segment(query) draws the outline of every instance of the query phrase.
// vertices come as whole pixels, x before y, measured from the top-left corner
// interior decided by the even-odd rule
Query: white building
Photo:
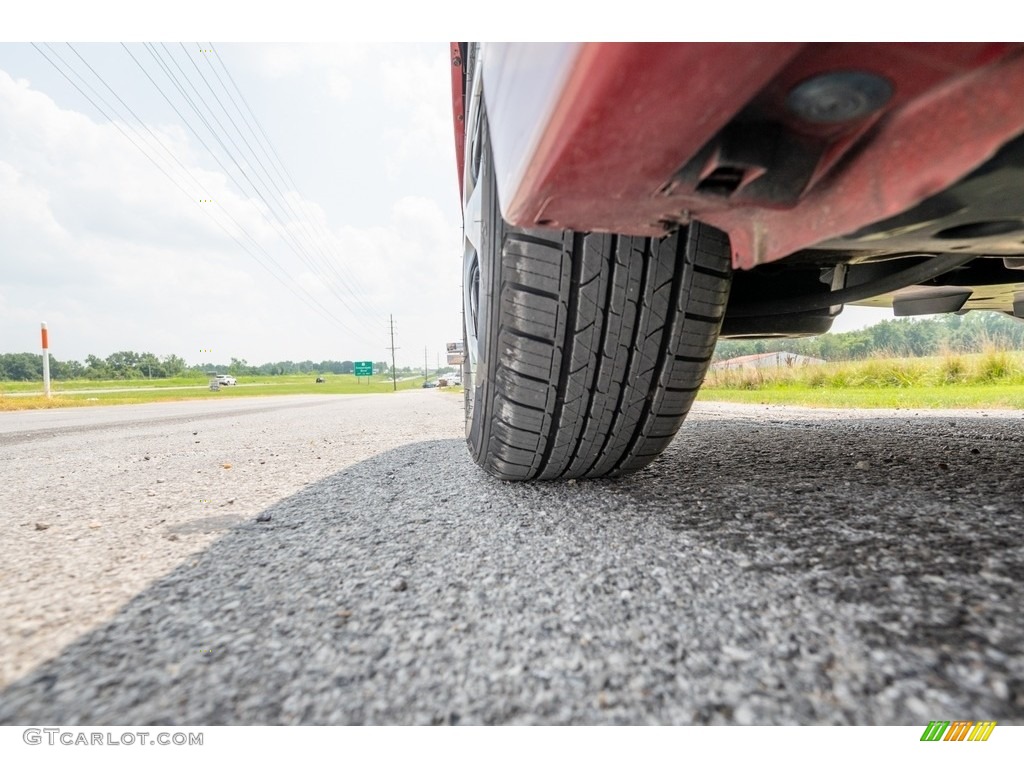
[[[791,368],[812,365],[820,365],[826,363],[824,359],[800,355],[790,352],[782,351],[742,356],[712,363],[711,370],[715,371],[738,370],[761,368]]]

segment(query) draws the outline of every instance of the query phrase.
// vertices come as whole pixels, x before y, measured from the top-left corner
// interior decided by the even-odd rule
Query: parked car
[[[223,374],[219,374],[216,376],[216,380],[219,385],[226,386],[232,386],[237,384],[236,378],[230,375]]]
[[[469,449],[476,462],[498,477],[515,480],[615,476],[643,468],[668,446],[691,408],[719,337],[758,338],[823,334],[847,303],[890,307],[900,316],[986,309],[1024,317],[1024,45],[1017,43],[649,43],[493,44],[453,43],[450,48],[456,154],[463,205],[466,427]]]
[[[422,384],[421,388],[438,388],[438,382],[434,381],[426,381]]]

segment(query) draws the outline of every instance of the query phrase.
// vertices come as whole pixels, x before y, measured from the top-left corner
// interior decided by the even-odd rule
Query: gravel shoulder
[[[0,517],[8,534],[0,542],[0,685],[6,684],[86,631],[104,623],[146,586],[193,558],[226,532],[280,500],[355,463],[399,445],[434,436],[450,436],[462,404],[399,394],[392,396],[294,396],[269,399],[130,405],[0,413]]]

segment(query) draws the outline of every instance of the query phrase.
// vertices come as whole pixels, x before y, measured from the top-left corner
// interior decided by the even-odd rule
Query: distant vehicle
[[[229,375],[223,374],[218,374],[216,377],[216,382],[220,385],[225,386],[236,385],[237,383],[235,377]]]
[[[316,383],[325,383],[325,378],[321,376],[318,376],[316,379]]]
[[[420,388],[437,388],[439,384],[435,381],[425,381]]]

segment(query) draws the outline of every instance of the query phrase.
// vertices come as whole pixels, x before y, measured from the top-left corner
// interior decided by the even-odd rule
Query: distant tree
[[[907,323],[905,327],[905,341],[907,353],[912,356],[923,356],[932,355],[938,352],[939,343],[938,339],[943,327],[938,323],[915,322],[917,323]]]
[[[232,357],[228,370],[234,376],[242,375],[250,373],[250,368],[246,360]]]
[[[13,381],[23,381],[42,380],[42,359],[41,354],[29,353],[7,353],[0,356],[0,378]]]
[[[339,373],[344,374],[352,374],[354,371],[354,362],[350,360],[345,360],[341,362]]]
[[[175,377],[182,376],[186,370],[185,361],[176,355],[172,354],[163,357],[162,366],[165,376],[170,377]]]
[[[86,366],[85,377],[89,379],[106,379],[111,378],[111,372],[106,362],[103,359],[91,354],[86,357]]]
[[[166,375],[158,358],[153,353],[145,352],[139,355],[137,366],[140,377],[153,378],[162,378]]]
[[[79,362],[74,360],[62,361],[58,361],[51,354],[50,359],[51,378],[64,381],[84,378],[86,368]]]
[[[901,318],[883,321],[867,328],[843,333],[830,333],[813,338],[758,340],[722,340],[716,347],[714,358],[719,360],[761,352],[790,351],[831,360],[865,359],[873,355],[924,356],[937,354],[945,350],[968,353],[984,351],[987,345],[1017,350],[1024,349],[1024,323],[999,312],[975,311],[962,316],[946,315],[936,318]]]
[[[106,358],[106,364],[112,378],[119,379],[126,379],[137,378],[142,375],[137,366],[140,358],[140,354],[130,351],[122,351],[113,353]]]

